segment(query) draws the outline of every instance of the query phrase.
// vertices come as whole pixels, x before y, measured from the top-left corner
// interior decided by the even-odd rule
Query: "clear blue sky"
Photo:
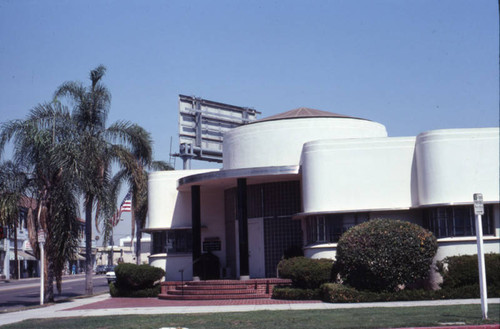
[[[122,119],[138,123],[151,133],[155,143],[155,159],[168,160],[170,137],[174,136],[174,151],[177,151],[178,94],[194,95],[216,101],[256,108],[265,117],[302,106],[369,119],[385,124],[390,136],[411,136],[430,129],[499,126],[499,13],[497,0],[343,1],[75,1],[70,0],[34,1],[0,0],[0,122],[23,117],[38,103],[51,100],[54,90],[65,80],[78,80],[88,84],[88,72],[101,63],[108,69],[104,82],[111,91],[113,97],[109,123]],[[178,159],[175,167],[181,168],[182,162]]]

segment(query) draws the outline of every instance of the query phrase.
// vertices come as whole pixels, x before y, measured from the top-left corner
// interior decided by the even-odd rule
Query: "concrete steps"
[[[162,282],[162,291],[158,298],[169,300],[221,300],[244,299],[255,299],[270,298],[272,295],[272,289],[277,285],[290,285],[292,281],[285,279],[268,278],[270,279],[231,280],[215,280],[199,281],[177,282]]]

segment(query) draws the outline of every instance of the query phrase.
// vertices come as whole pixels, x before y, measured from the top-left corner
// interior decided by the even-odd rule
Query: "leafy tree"
[[[358,225],[350,229],[341,236],[337,246],[337,266],[343,279],[349,284],[356,288],[378,291],[389,290],[396,290],[398,286],[410,284],[427,277],[434,256],[437,250],[437,240],[433,234],[418,225],[405,221],[382,219],[376,219]]]
[[[106,70],[102,65],[90,71],[90,86],[85,86],[79,82],[64,82],[56,91],[54,96],[58,98],[68,98],[73,104],[71,118],[79,130],[80,134],[77,144],[80,153],[79,162],[84,169],[79,174],[78,185],[84,195],[85,204],[86,270],[86,294],[93,294],[92,275],[92,218],[94,206],[96,207],[95,222],[97,228],[99,220],[111,218],[116,206],[111,203],[109,180],[112,162],[116,162],[131,172],[136,172],[133,161],[138,161],[145,164],[150,164],[152,151],[150,134],[138,125],[123,121],[115,123],[106,128],[106,123],[111,101],[111,95],[109,91],[101,82]],[[105,224],[104,227],[109,229],[110,225]]]

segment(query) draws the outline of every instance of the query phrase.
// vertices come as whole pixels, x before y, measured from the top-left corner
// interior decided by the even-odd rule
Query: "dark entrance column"
[[[247,203],[247,187],[245,178],[241,178],[237,180],[237,214],[239,237],[239,249],[240,271],[240,277],[249,277],[249,256],[248,233],[248,226]]]
[[[201,254],[201,218],[200,185],[195,185],[191,187],[192,228],[192,244],[193,242],[192,250],[193,272],[193,277],[200,277],[200,273],[197,272],[200,267],[197,263],[200,258]]]

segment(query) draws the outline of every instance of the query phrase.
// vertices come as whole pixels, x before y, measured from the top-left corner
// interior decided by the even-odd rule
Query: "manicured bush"
[[[273,290],[272,299],[295,300],[321,300],[320,289],[307,289],[288,287],[275,287]]]
[[[282,260],[278,265],[278,273],[281,278],[287,278],[292,280],[292,286],[296,288],[311,289],[315,289],[320,287],[320,285],[331,280],[332,269],[333,261],[329,259],[311,259],[303,257],[296,257]]]
[[[437,241],[434,235],[420,226],[406,221],[383,219],[375,219],[356,226],[350,229],[341,236],[337,246],[337,265],[341,276],[346,283],[360,290],[385,291],[395,291],[401,286],[407,285],[426,278],[437,250]]]
[[[121,288],[125,288],[138,290],[153,287],[155,283],[161,279],[165,275],[165,271],[161,268],[155,267],[148,265],[139,265],[128,263],[123,263],[115,267],[116,282],[116,286]]]
[[[438,268],[440,273],[443,277],[443,281],[442,286],[444,289],[449,288],[456,288],[473,285],[479,285],[479,276],[477,255],[463,255],[461,256],[454,256],[445,258],[444,260],[438,263]],[[500,254],[485,254],[485,265],[487,286],[496,287],[500,288]]]
[[[320,286],[321,295],[321,299],[326,302],[337,303],[342,303],[363,302],[362,294],[357,290],[351,287],[342,284],[332,283],[327,283]]]
[[[110,293],[112,297],[156,297],[160,292],[160,286],[159,282],[165,274],[163,269],[147,265],[139,265],[127,263],[122,263],[115,267],[116,282],[110,284]]]
[[[341,284],[327,283],[322,285],[320,289],[321,299],[326,302],[337,303],[370,302],[401,301],[435,300],[450,299],[480,298],[479,285],[468,286],[457,288],[452,288],[437,290],[430,290],[418,289],[414,290],[406,289],[398,291],[388,292],[375,292],[364,290],[360,290]],[[488,297],[500,297],[500,288],[488,287]]]
[[[161,290],[160,284],[157,284],[150,288],[140,289],[139,290],[133,289],[117,288],[114,282],[109,284],[110,292],[111,297],[133,297],[137,298],[156,297],[160,294]]]

